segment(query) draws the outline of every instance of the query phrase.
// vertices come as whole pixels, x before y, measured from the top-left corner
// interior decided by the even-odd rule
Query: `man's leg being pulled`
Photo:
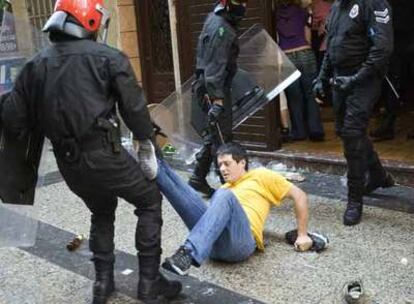
[[[162,266],[166,269],[181,275],[186,275],[192,265],[199,266],[208,258],[217,240],[221,239],[226,229],[233,220],[235,213],[235,209],[241,208],[239,204],[231,191],[226,189],[218,189],[212,199],[210,206],[191,231],[184,245],[179,248],[175,254],[165,260]],[[225,250],[227,244],[221,244],[221,246]],[[241,246],[243,244],[237,244],[237,245]],[[230,241],[227,245],[230,246]]]

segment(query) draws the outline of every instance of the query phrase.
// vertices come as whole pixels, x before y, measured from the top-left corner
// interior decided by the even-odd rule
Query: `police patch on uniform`
[[[219,36],[222,37],[223,36],[225,31],[224,27],[220,27],[219,30]]]
[[[358,16],[359,12],[359,8],[358,4],[355,4],[352,8],[349,14],[350,18],[354,19],[354,18]]]
[[[389,12],[387,8],[383,9],[385,10],[375,10],[374,13],[376,22],[386,24],[390,21],[390,17]]]

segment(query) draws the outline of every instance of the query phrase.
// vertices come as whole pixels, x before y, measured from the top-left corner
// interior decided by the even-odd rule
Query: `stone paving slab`
[[[94,271],[93,264],[90,260],[91,254],[88,249],[88,241],[84,242],[79,250],[71,252],[66,250],[67,240],[73,239],[76,235],[44,223],[40,223],[37,240],[35,246],[23,249],[24,251],[48,261],[48,262],[94,281]],[[182,304],[197,303],[203,304],[220,302],[229,304],[238,303],[260,304],[261,302],[248,298],[206,282],[202,282],[191,276],[183,278],[174,275],[168,272],[163,272],[166,276],[172,279],[179,279],[183,282],[184,290],[184,294],[170,303]],[[137,294],[138,274],[137,260],[136,256],[120,251],[116,250],[115,279],[118,293],[134,298]],[[90,294],[90,288],[86,292]]]
[[[344,205],[341,199],[310,195],[310,228],[327,234],[331,241],[331,247],[321,254],[311,253],[297,253],[283,241],[283,233],[295,227],[292,204],[288,200],[279,209],[273,209],[266,225],[265,237],[267,244],[265,253],[258,253],[243,263],[233,264],[210,262],[198,269],[192,269],[190,274],[201,281],[213,284],[253,299],[272,304],[293,303],[309,304],[324,303],[339,303],[339,295],[344,283],[351,279],[361,278],[370,294],[370,304],[406,304],[414,302],[413,282],[414,278],[414,219],[412,214],[366,206],[362,223],[355,227],[344,227],[341,222]],[[90,280],[83,276],[56,265],[29,253],[16,249],[0,249],[0,293],[17,289],[14,279],[24,282],[22,292],[31,294],[40,289],[43,298],[41,303],[86,303],[90,294]],[[37,194],[38,218],[43,222],[68,233],[68,238],[63,243],[70,240],[74,234],[89,233],[89,213],[79,198],[72,194],[64,183],[56,183],[39,189]],[[133,244],[136,219],[132,207],[121,201],[117,210],[116,237],[116,249],[131,256],[135,255]],[[164,201],[163,214],[164,218],[163,235],[164,257],[171,255],[184,240],[188,231],[168,202]],[[110,303],[137,303],[132,297],[122,293],[117,293]],[[44,239],[54,243],[51,233],[44,233]],[[6,273],[11,275],[12,279],[4,279]],[[63,302],[71,296],[75,298],[69,302]],[[3,304],[21,304],[13,301]],[[67,291],[66,286],[75,286]]]

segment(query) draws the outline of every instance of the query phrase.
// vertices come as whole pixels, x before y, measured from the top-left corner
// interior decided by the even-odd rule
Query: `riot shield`
[[[239,69],[233,81],[232,87],[233,121],[233,130],[273,99],[292,83],[300,77],[300,73],[290,61],[267,32],[259,25],[254,25],[240,37],[240,53],[238,61]],[[151,118],[159,125],[180,154],[180,158],[191,161],[191,155],[200,148],[202,141],[200,135],[205,127],[206,111],[199,99],[204,93],[199,81],[192,77],[183,84],[181,88],[169,96],[156,108],[151,111]]]
[[[37,230],[37,221],[34,217],[35,213],[34,203],[36,186],[38,179],[38,171],[44,139],[43,135],[37,130],[33,130],[23,138],[16,138],[3,127],[0,120],[0,247],[11,246],[30,246],[34,244]],[[7,98],[7,92],[12,89],[14,80],[27,59],[31,57],[36,50],[42,47],[42,43],[47,40],[29,25],[29,21],[18,18],[9,10],[2,9],[1,13],[0,44],[0,93],[2,99]]]

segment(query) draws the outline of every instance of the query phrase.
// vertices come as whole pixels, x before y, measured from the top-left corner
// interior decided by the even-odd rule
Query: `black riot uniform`
[[[244,15],[243,7],[241,5],[236,9],[230,6],[227,10],[223,5],[219,4],[212,13],[208,15],[198,41],[197,52],[196,75],[197,80],[196,85],[201,86],[193,96],[193,106],[201,106],[207,116],[205,128],[202,132],[203,142],[203,147],[196,155],[196,165],[193,174],[190,178],[189,183],[195,189],[211,196],[214,191],[207,183],[206,178],[212,163],[215,158],[215,152],[219,145],[232,140],[232,113],[231,86],[233,78],[237,71],[237,60],[239,52],[239,45],[237,33],[237,24]],[[224,101],[222,106],[214,105],[214,101],[219,99]],[[242,12],[237,11],[242,7]]]
[[[357,224],[360,220],[364,193],[372,191],[379,187],[387,187],[393,184],[392,177],[385,172],[375,151],[367,135],[367,130],[371,111],[380,94],[381,87],[393,46],[392,11],[386,0],[337,0],[333,5],[327,23],[328,38],[327,49],[322,68],[314,87],[315,93],[323,93],[323,87],[331,83],[333,87],[333,105],[336,116],[336,130],[344,145],[344,153],[348,167],[348,203],[344,218],[344,224],[349,225]],[[369,176],[368,183],[365,185],[365,174],[368,169]]]
[[[109,295],[114,289],[114,223],[118,197],[122,198],[136,207],[135,213],[138,217],[135,236],[135,243],[139,257],[140,281],[138,289],[138,297],[144,301],[155,298],[160,294],[169,295],[176,295],[181,288],[178,282],[168,282],[159,272],[161,249],[161,196],[155,182],[146,178],[137,162],[120,144],[119,123],[116,113],[116,106],[125,123],[138,140],[149,139],[153,134],[153,128],[146,105],[146,101],[126,55],[115,49],[90,39],[81,39],[59,32],[50,32],[52,44],[40,52],[24,66],[8,99],[3,103],[2,120],[5,126],[18,136],[36,127],[51,141],[59,169],[70,189],[81,197],[91,212],[90,246],[96,271],[96,281],[94,287],[94,303],[105,303]]]
[[[399,93],[399,99],[395,94],[386,80],[383,84],[382,98],[384,102],[385,111],[382,116],[380,126],[369,134],[378,141],[383,140],[393,139],[396,120],[400,104],[406,102],[405,97],[407,90],[410,86],[411,77],[410,76],[410,69],[414,68],[413,51],[410,52],[410,45],[414,50],[414,23],[412,19],[414,15],[414,1],[410,0],[389,0],[393,13],[394,41],[394,51],[390,61],[390,66],[387,75],[394,88]]]

